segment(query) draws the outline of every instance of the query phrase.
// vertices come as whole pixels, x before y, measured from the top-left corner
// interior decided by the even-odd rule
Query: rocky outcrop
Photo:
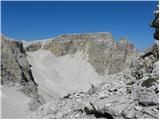
[[[18,89],[28,96],[32,98],[35,103],[34,106],[36,106],[36,108],[43,103],[41,102],[43,101],[39,101],[40,96],[38,94],[37,88],[38,86],[34,81],[31,70],[30,69],[30,65],[27,60],[26,57],[26,53],[23,47],[23,43],[20,41],[11,40],[8,38],[4,36],[1,36],[1,83],[2,85],[7,87],[12,86],[14,86],[18,84],[20,89]],[[31,108],[32,110],[32,105]],[[35,105],[36,104],[38,105]]]
[[[26,48],[25,46],[25,50],[28,51],[35,51],[41,48],[41,43],[39,42],[33,42],[29,44],[28,44]]]
[[[113,57],[112,55],[111,62],[109,68],[109,73],[117,73],[124,70],[125,68],[130,67],[134,67],[135,65],[135,63],[138,57],[138,52],[134,47],[134,45],[128,42],[126,38],[121,38],[119,42],[117,43],[115,51],[112,53]],[[113,69],[110,69],[111,68]]]
[[[156,44],[154,44],[153,48],[152,52],[153,50],[153,55],[158,61],[159,59],[159,42],[158,44],[159,40],[159,7],[157,7],[157,9],[154,13],[155,18],[154,19],[151,24],[152,27],[155,28],[154,38],[156,39]]]
[[[55,54],[57,56],[63,56],[68,54],[72,55],[77,52],[80,51],[84,52],[84,53],[88,54],[88,62],[92,65],[96,72],[100,74],[100,75],[117,73],[124,70],[125,68],[129,67],[133,67],[136,57],[134,56],[138,56],[138,52],[134,48],[133,44],[129,43],[126,38],[121,39],[119,43],[116,43],[110,33],[105,32],[103,33],[94,33],[78,34],[62,35],[55,38],[49,40],[43,41],[34,42],[33,44],[26,45],[25,49],[30,52],[35,51],[41,48],[42,49],[48,50]]]
[[[152,27],[155,28],[154,38],[157,40],[159,40],[159,7],[158,5],[157,10],[155,10],[154,15],[155,18],[154,19],[151,24]]]

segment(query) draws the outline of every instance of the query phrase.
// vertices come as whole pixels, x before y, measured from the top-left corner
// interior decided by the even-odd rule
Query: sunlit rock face
[[[23,45],[22,41],[16,41],[11,39],[4,36],[1,36],[1,76],[2,94],[3,94],[2,99],[2,105],[3,103],[2,110],[2,117],[5,118],[23,118],[23,114],[25,114],[25,109],[26,111],[31,110],[35,110],[44,102],[40,95],[38,93],[38,85],[35,83],[32,72],[30,68],[31,67],[26,58],[26,53],[23,47]],[[17,104],[18,101],[21,101],[22,103]],[[24,105],[20,107],[19,106],[16,105]],[[14,112],[18,112],[15,115]],[[14,98],[12,100],[12,97],[16,97]],[[23,99],[27,99],[25,100],[23,102]]]
[[[2,79],[1,81],[2,85],[7,85],[12,84],[19,83],[25,86],[26,84],[30,84],[31,85],[26,87],[30,87],[28,93],[27,90],[23,91],[27,94],[30,93],[32,93],[36,92],[36,86],[37,86],[34,82],[34,77],[33,79],[32,73],[30,69],[30,65],[27,60],[26,57],[26,53],[23,47],[23,43],[21,41],[17,41],[11,40],[10,39],[6,37],[2,37],[1,42],[1,57],[2,55],[1,64],[1,71]]]
[[[94,33],[76,34],[62,35],[52,39],[46,41],[36,42],[27,46],[26,45],[26,50],[29,51],[35,50],[36,52],[37,48],[39,48],[51,51],[54,55],[59,56],[63,56],[68,54],[72,55],[79,51],[81,51],[87,54],[88,61],[93,67],[98,74],[102,75],[107,74],[111,74],[119,72],[123,70],[128,67],[132,66],[133,65],[135,60],[131,59],[132,55],[137,56],[137,52],[134,47],[134,45],[128,42],[126,38],[121,39],[117,44],[114,40],[114,39],[111,34],[106,32],[101,32],[103,33]]]

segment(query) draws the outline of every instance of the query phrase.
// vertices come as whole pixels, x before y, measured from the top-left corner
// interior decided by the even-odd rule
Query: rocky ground
[[[129,118],[146,119],[144,118],[151,119],[158,119],[159,117],[159,99],[158,101],[159,95],[159,90],[158,86],[159,82],[158,65],[158,62],[154,63],[153,71],[150,73],[143,73],[144,77],[140,79],[136,79],[136,78],[132,76],[133,72],[132,70],[127,70],[123,72],[116,74],[106,76],[105,80],[100,84],[96,86],[92,86],[87,92],[81,93],[74,93],[59,99],[59,100],[55,101],[45,104],[42,106],[29,117],[32,118],[86,118],[105,118],[109,119],[114,118],[114,119],[118,118]]]

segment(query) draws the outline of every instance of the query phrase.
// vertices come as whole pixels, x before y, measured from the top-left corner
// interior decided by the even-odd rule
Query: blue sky
[[[154,29],[150,28],[149,24],[150,24],[154,17],[153,12],[156,8],[158,1],[133,1],[117,2],[119,1],[88,2],[84,1],[78,2],[58,2],[54,1],[46,2],[35,2],[31,1],[25,2],[9,2],[2,2],[2,34],[15,39],[22,40],[20,39],[27,40],[36,40],[50,38],[54,37],[61,34],[75,33],[98,32],[111,32],[116,41],[117,41],[124,36],[128,38],[128,40],[135,44],[136,48],[142,50],[148,47],[154,43],[153,35]]]

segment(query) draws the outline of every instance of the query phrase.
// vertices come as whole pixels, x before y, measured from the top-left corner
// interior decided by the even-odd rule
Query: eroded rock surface
[[[43,101],[39,95],[38,94],[37,88],[38,86],[34,81],[34,80],[31,69],[30,70],[30,65],[27,60],[26,57],[26,53],[23,47],[23,43],[20,41],[10,40],[9,38],[2,36],[1,39],[1,78],[1,84],[7,88],[8,87],[13,87],[13,86],[17,88],[17,90],[22,92],[26,95],[32,98],[32,100],[31,104],[30,109],[33,110],[33,105],[35,108],[34,110],[38,108],[43,102]]]
[[[88,62],[92,65],[96,72],[100,74],[100,75],[117,73],[124,70],[128,67],[133,67],[135,64],[136,59],[138,55],[138,53],[133,44],[129,43],[126,38],[122,38],[118,43],[115,42],[111,34],[106,32],[102,33],[92,33],[80,34],[62,35],[52,39],[50,39],[46,41],[41,41],[35,42],[32,44],[26,45],[25,49],[30,52],[35,51],[41,48],[47,50],[51,51],[54,55],[59,56],[64,56],[68,54],[72,55],[76,53],[77,52],[82,51],[87,54],[88,54]]]

